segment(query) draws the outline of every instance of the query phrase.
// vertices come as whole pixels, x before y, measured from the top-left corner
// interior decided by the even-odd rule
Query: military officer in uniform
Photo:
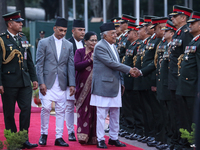
[[[39,35],[40,37],[36,39],[36,48],[37,50],[38,43],[41,39],[45,38],[45,31],[41,30],[40,32],[39,30]]]
[[[180,112],[185,113],[180,117],[184,117],[184,123],[182,127],[190,132],[191,132],[191,126],[194,121],[193,120],[193,114],[195,98],[197,97],[197,88],[198,90],[197,84],[199,79],[200,65],[200,12],[198,12],[194,11],[193,14],[192,19],[191,19],[186,22],[190,23],[189,30],[189,31],[193,36],[194,37],[188,45],[186,45],[181,64],[179,64],[180,68],[179,72],[180,74],[178,78],[178,83],[176,91],[176,94],[182,96],[183,100],[181,107],[182,111]],[[186,145],[186,147],[189,146],[190,145]]]
[[[119,17],[115,17],[111,19],[111,23],[112,21],[114,23],[117,36],[116,43],[118,42],[119,38],[119,37],[122,33],[120,26],[120,24],[119,20],[121,20],[121,18]]]
[[[133,133],[130,135],[126,135],[125,138],[130,139],[133,137],[131,136],[142,135],[143,133],[143,122],[142,113],[139,104],[140,104],[138,96],[138,92],[134,90],[133,89],[134,78],[132,76],[125,74],[123,74],[124,82],[125,89],[123,97],[123,102],[122,104],[124,109],[122,109],[126,122],[127,122],[126,129],[129,133]],[[136,54],[137,53],[137,49],[141,43],[142,42],[139,38],[138,40],[138,30],[137,25],[136,25],[132,23],[128,23],[128,33],[127,40],[131,43],[126,51],[125,55],[123,58],[122,63],[127,65],[131,67],[133,67],[133,58]]]
[[[128,22],[135,23],[136,19],[136,18],[129,15],[127,15],[123,14],[121,20],[119,20],[120,24],[120,28],[122,32],[122,34],[117,45],[117,49],[120,57],[120,62],[122,62],[123,55],[124,56],[125,56],[125,52],[128,47],[130,44],[129,40],[128,42],[127,40],[127,36]]]
[[[137,69],[141,69],[141,63],[143,55],[143,53],[145,49],[147,42],[150,38],[150,35],[146,33],[147,26],[143,24],[142,24],[137,27],[138,28],[139,28],[138,34],[138,38],[143,41],[142,42],[137,49],[137,53],[136,54],[133,58],[133,66],[139,68]],[[132,135],[130,139],[132,140],[136,140],[143,141],[141,140],[146,139],[146,136],[150,136],[148,134],[148,120],[147,118],[151,117],[151,115],[147,117],[145,112],[143,110],[142,112],[143,119],[144,125],[144,133],[138,134],[134,134],[134,136]],[[133,90],[137,92],[138,94],[138,98],[141,104],[140,106],[139,104],[140,109],[142,109],[143,105],[142,101],[141,97],[142,99],[141,93],[142,95],[141,84],[141,77],[137,77],[139,78],[134,78]],[[146,24],[148,24],[147,21]]]
[[[3,15],[5,21],[7,26],[7,32],[0,35],[0,44],[1,42],[0,51],[0,93],[2,97],[5,126],[7,130],[11,129],[11,132],[17,132],[14,116],[15,110],[15,105],[17,101],[19,107],[21,111],[19,120],[20,124],[20,131],[24,130],[28,131],[30,124],[31,102],[32,96],[32,92],[31,81],[33,84],[33,90],[36,90],[38,87],[37,77],[30,50],[28,42],[25,36],[22,32],[22,27],[23,23],[21,22],[25,19],[22,19],[19,11],[18,11]],[[28,139],[27,139],[22,148],[30,148],[37,147],[37,144],[31,144]]]
[[[186,139],[181,139],[179,129],[185,125],[187,123],[185,119],[186,116],[184,116],[185,111],[181,107],[184,101],[182,96],[178,95],[176,95],[176,91],[178,83],[178,75],[179,77],[178,64],[177,66],[179,55],[180,57],[183,53],[184,55],[185,48],[189,43],[192,39],[193,37],[191,33],[189,33],[189,29],[187,25],[187,21],[190,16],[192,12],[193,11],[189,8],[177,5],[173,5],[173,13],[171,13],[173,25],[177,28],[177,30],[172,39],[169,58],[169,66],[168,83],[168,87],[171,92],[172,100],[176,117],[175,116],[176,120],[174,119],[176,122],[176,128],[173,133],[172,143],[171,148],[179,148],[188,143]]]
[[[165,27],[162,28],[165,32],[163,37],[165,41],[161,47],[161,45],[159,46],[157,51],[159,60],[157,60],[156,68],[157,72],[156,71],[157,80],[156,84],[157,90],[157,99],[160,100],[161,108],[162,112],[162,116],[161,117],[165,118],[163,121],[163,127],[164,131],[163,139],[161,142],[164,144],[156,145],[157,150],[158,149],[166,149],[169,145],[169,141],[172,135],[172,131],[174,126],[172,123],[173,118],[174,120],[174,115],[172,107],[172,103],[170,91],[168,89],[168,56],[169,58],[168,50],[170,47],[170,45],[172,37],[177,29],[173,26],[173,23],[169,20],[168,20]],[[156,59],[155,57],[154,61]]]

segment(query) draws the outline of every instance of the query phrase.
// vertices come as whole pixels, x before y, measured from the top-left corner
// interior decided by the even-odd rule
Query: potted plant
[[[5,148],[6,146],[7,150],[19,150],[23,145],[28,138],[28,134],[26,130],[21,131],[17,132],[11,132],[11,130],[8,130],[4,129],[4,135],[6,139],[4,142],[0,141],[0,150],[2,150],[4,146]]]

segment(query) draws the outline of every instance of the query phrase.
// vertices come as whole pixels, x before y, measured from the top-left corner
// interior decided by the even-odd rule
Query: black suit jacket
[[[75,41],[73,37],[69,38],[68,41],[70,41],[73,45],[73,49],[75,55],[75,51],[77,50],[77,47]],[[85,44],[83,40],[82,39],[83,46],[83,48]]]

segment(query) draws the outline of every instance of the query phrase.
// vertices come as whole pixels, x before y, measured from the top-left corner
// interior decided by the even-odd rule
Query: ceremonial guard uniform
[[[173,16],[181,15],[185,15],[187,17],[191,16],[192,10],[186,7],[175,5],[173,7],[173,13],[169,14],[172,16],[172,21],[175,27],[178,29],[172,38],[172,41],[170,50],[169,61],[169,66],[168,83],[168,87],[171,92],[173,105],[174,107],[174,112],[176,116],[174,120],[176,121],[176,129],[175,129],[173,134],[171,146],[176,148],[180,148],[184,146],[184,145],[188,143],[186,139],[181,139],[179,129],[182,127],[184,127],[185,121],[184,121],[186,116],[182,117],[185,113],[185,109],[184,111],[181,106],[183,105],[183,99],[180,95],[176,95],[176,91],[178,83],[179,70],[177,65],[179,56],[183,55],[184,54],[185,48],[189,43],[192,39],[193,37],[189,32],[189,28],[188,28],[186,20],[182,22],[183,26],[179,27],[178,24],[179,23],[173,22],[174,19],[176,22],[177,18],[181,22],[182,20],[178,18]]]
[[[133,87],[134,79],[131,75],[123,74],[125,90],[123,95],[122,98],[123,99],[122,103],[123,107],[122,108],[122,112],[124,116],[124,120],[126,124],[123,125],[127,125],[123,128],[129,133],[133,133],[133,136],[137,131],[137,134],[143,134],[143,121],[140,107],[137,107],[138,104],[139,106],[138,99],[138,95],[134,90],[133,92]],[[138,40],[133,41],[126,50],[125,56],[123,58],[122,63],[131,67],[133,67],[133,57],[136,55],[138,46],[141,44],[141,40],[139,40],[137,36],[133,38],[135,38]],[[136,28],[138,26],[131,23],[128,23],[128,37],[131,31],[132,32],[136,32],[140,29]],[[126,137],[126,138],[130,138],[128,134]],[[129,41],[129,36],[128,39]]]
[[[128,42],[127,39],[127,31],[125,30],[124,34],[123,32],[120,38],[119,37],[119,41],[117,45],[117,49],[119,54],[120,60],[121,63],[122,61],[122,59],[125,55],[126,50],[130,44],[129,40]],[[123,14],[121,18],[122,19],[118,21],[121,23],[121,24],[131,22],[131,23],[135,23],[136,19],[137,18],[127,15]]]
[[[25,19],[22,19],[19,11],[18,11],[3,15],[3,17],[6,22],[8,28],[7,32],[0,35],[0,45],[1,43],[0,50],[0,81],[1,93],[3,105],[4,119],[5,123],[5,127],[7,130],[11,129],[11,132],[17,132],[17,128],[15,122],[14,115],[15,111],[15,107],[16,101],[20,109],[20,115],[19,119],[20,131],[24,130],[28,131],[30,124],[31,103],[32,97],[32,89],[31,82],[32,80],[34,89],[38,88],[37,78],[35,68],[32,59],[31,53],[29,47],[29,43],[26,38],[24,34],[19,31],[22,29],[22,21]],[[31,144],[28,140],[24,143],[23,148],[30,148],[37,147],[37,144]]]
[[[165,118],[163,121],[163,134],[159,134],[163,137],[161,137],[162,141],[160,142],[164,143],[164,144],[156,146],[158,149],[164,149],[168,147],[169,141],[171,137],[173,132],[172,131],[174,127],[174,121],[172,121],[174,118],[174,113],[172,107],[171,93],[170,92],[168,88],[168,59],[169,57],[168,50],[170,47],[170,43],[172,42],[166,42],[162,44],[164,45],[157,48],[160,50],[156,51],[161,55],[157,57],[161,59],[157,61],[157,74],[156,72],[157,80],[156,84],[157,88],[157,99],[160,101],[161,107],[162,112],[161,117]],[[175,32],[176,30],[176,29],[173,25],[173,23],[169,20],[168,19],[166,26],[161,29],[166,31],[164,32]],[[166,40],[170,40],[172,39],[168,39]],[[166,37],[169,38],[169,37],[170,36]]]
[[[36,39],[36,48],[37,50],[38,42],[45,37],[45,31],[41,30],[39,33],[40,37]]]
[[[139,78],[134,78],[134,81],[133,90],[138,92],[139,94],[138,93],[138,98],[140,102],[140,108],[142,111],[143,120],[144,126],[144,133],[138,134],[137,135],[130,138],[130,139],[134,140],[138,140],[140,141],[146,138],[145,136],[148,136],[148,128],[149,130],[148,124],[147,122],[149,117],[152,118],[152,115],[149,115],[148,117],[148,112],[146,115],[146,111],[144,112],[142,106],[143,108],[142,98],[141,100],[142,96],[142,90],[141,81],[142,83],[141,78],[143,77],[137,77]],[[138,47],[136,55],[133,58],[133,66],[139,69],[141,69],[141,62],[143,58],[143,53],[144,53],[147,42],[150,38],[151,37],[147,37],[149,35],[146,35],[146,37]],[[140,29],[138,30],[143,30],[141,29],[146,27],[142,25],[141,25],[137,27]],[[143,138],[143,134],[145,135]]]
[[[193,118],[194,103],[195,99],[197,96],[197,92],[198,88],[197,85],[199,76],[200,66],[200,35],[198,29],[195,33],[191,28],[190,31],[194,36],[194,37],[190,43],[185,47],[185,49],[181,62],[182,60],[181,65],[179,62],[179,71],[178,84],[176,92],[177,95],[181,95],[183,99],[183,104],[181,107],[183,111],[181,112],[186,113],[181,115],[181,117],[185,117],[182,123],[184,123],[182,127],[190,132],[191,132],[191,126],[194,121]],[[200,21],[200,13],[198,12],[193,12],[193,14],[192,19],[191,19],[186,22],[191,23],[190,27],[190,29],[192,25],[198,21],[199,23]]]

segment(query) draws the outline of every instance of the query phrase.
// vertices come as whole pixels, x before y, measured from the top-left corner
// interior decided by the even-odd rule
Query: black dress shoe
[[[126,131],[124,129],[120,129],[119,132],[120,133]]]
[[[39,145],[46,145],[47,137],[47,135],[43,134],[42,134],[39,140]]]
[[[69,145],[62,139],[64,138],[59,138],[55,140],[55,144],[56,146],[60,146],[69,147]]]
[[[142,137],[143,136],[139,135],[136,134],[129,139],[131,140],[136,140]]]
[[[68,140],[71,141],[76,141],[76,138],[74,132],[70,133],[68,136]]]
[[[167,144],[160,144],[162,145],[157,145],[156,148],[160,150],[163,150],[169,148],[169,145]]]
[[[153,140],[155,141],[147,142],[147,145],[150,147],[155,147],[162,144],[161,142],[157,141]]]
[[[109,139],[108,144],[111,145],[115,145],[117,147],[126,147],[126,145],[122,143],[118,140],[113,140]]]
[[[145,143],[150,142],[155,140],[155,138],[153,137],[148,137],[140,142]]]
[[[38,144],[31,144],[28,140],[22,145],[24,146],[20,149],[25,149],[25,148],[29,149],[34,148],[38,146]]]
[[[126,140],[127,139],[129,139],[136,134],[133,133],[129,135],[125,135]]]
[[[102,141],[98,141],[97,144],[97,148],[100,148],[107,149],[107,147],[104,140],[100,140]]]
[[[109,131],[109,127],[104,130],[106,134],[107,133],[109,132]]]
[[[142,142],[142,140],[143,140],[147,138],[148,137],[144,136],[137,139],[138,142]]]
[[[127,135],[130,135],[130,133],[126,131],[122,132],[121,132],[119,136],[124,137]]]

